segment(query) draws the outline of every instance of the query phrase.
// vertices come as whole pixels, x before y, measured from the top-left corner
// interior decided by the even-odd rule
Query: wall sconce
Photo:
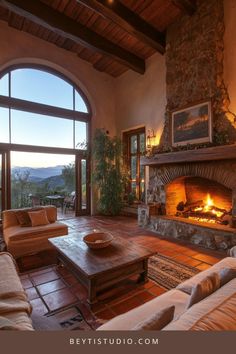
[[[153,146],[155,145],[155,140],[156,136],[154,132],[154,129],[149,129],[148,132],[148,136],[147,134],[146,140],[147,148],[149,149]]]

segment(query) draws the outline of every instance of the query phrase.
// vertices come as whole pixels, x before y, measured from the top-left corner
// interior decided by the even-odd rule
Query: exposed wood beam
[[[187,15],[192,16],[195,12],[197,8],[195,2],[194,2],[190,0],[172,0],[173,4],[177,7],[182,11],[186,13]]]
[[[55,32],[64,37],[72,40],[89,49],[99,52],[108,56],[135,71],[142,74],[145,72],[145,64],[144,60],[115,44],[74,20],[48,6],[40,1],[36,0],[0,0],[0,4],[6,7],[11,11],[28,19],[50,30]]]
[[[165,52],[165,34],[157,30],[138,15],[118,1],[110,2],[106,0],[77,0],[78,3],[82,4],[95,11],[104,17],[110,20],[115,23],[121,27],[129,33],[137,38],[146,44],[150,46],[162,54]]]

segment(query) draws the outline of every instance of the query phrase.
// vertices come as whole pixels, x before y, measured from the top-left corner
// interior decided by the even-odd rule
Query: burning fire
[[[211,199],[211,197],[209,193],[207,194],[206,205],[207,209],[208,208],[214,205],[213,199]]]
[[[209,193],[208,193],[205,201],[205,205],[197,207],[193,210],[196,212],[201,212],[205,213],[210,212],[214,215],[216,215],[219,219],[224,213],[224,212],[220,210],[216,210],[218,209],[214,206],[214,202]],[[208,220],[211,222],[215,222],[213,219],[212,221]]]
[[[208,192],[205,199],[201,201],[200,200],[198,205],[197,202],[190,204],[185,204],[184,209],[180,214],[185,217],[190,219],[202,222],[215,223],[222,223],[222,218],[227,214],[228,214],[227,210],[219,208],[219,207],[215,205],[214,201],[210,194]]]

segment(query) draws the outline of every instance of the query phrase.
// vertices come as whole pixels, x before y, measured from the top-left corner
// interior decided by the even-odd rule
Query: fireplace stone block
[[[150,223],[148,224],[148,228],[153,231],[162,236],[169,237],[173,237],[173,238],[187,241],[193,244],[201,246],[206,248],[215,249],[227,250],[236,245],[236,229],[231,228],[226,226],[218,225],[214,225],[203,223],[202,224],[187,220],[176,217],[160,216],[154,216],[150,218]]]

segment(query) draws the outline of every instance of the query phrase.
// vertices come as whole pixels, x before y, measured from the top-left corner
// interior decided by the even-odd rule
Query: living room
[[[234,0],[135,1],[33,1],[8,0],[0,2],[0,33],[1,45],[0,68],[0,169],[1,251],[0,307],[1,329],[40,331],[68,331],[73,330],[99,332],[110,330],[235,331],[236,302],[235,283],[236,269],[236,199],[235,194],[236,172],[236,91],[235,48],[236,28],[234,24],[236,5]]]

